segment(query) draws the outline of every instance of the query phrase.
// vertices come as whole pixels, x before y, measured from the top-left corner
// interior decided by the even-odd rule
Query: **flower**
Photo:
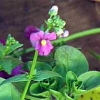
[[[5,45],[5,40],[1,39],[0,38],[0,43],[4,45]]]
[[[39,30],[39,29],[31,25],[29,26],[27,26],[25,30],[25,37],[29,39],[31,34],[31,33],[36,32],[40,31]]]
[[[0,77],[5,78],[6,79],[10,77],[10,75],[9,75],[4,71],[0,71]]]
[[[49,15],[52,16],[54,16],[58,14],[58,7],[57,6],[53,6],[49,11]]]
[[[51,44],[50,40],[55,40],[56,38],[56,33],[52,32],[53,33],[45,33],[42,31],[38,31],[40,32],[32,33],[30,36],[30,40],[32,44],[33,47],[38,51],[41,56],[44,56],[42,55],[47,56],[53,48],[52,44]]]
[[[13,76],[18,75],[23,73],[22,69],[22,65],[20,65],[18,66],[13,69],[12,70],[11,74],[10,76],[7,72],[3,71],[0,71],[0,77],[7,79]]]
[[[13,76],[17,75],[22,74],[22,65],[18,65],[20,66],[15,67],[12,71],[11,75]]]
[[[69,33],[69,32],[70,31],[66,30],[63,32],[64,33],[59,36],[60,37],[65,38],[63,37],[68,37]]]
[[[56,28],[55,32],[56,31],[57,36],[61,38],[68,37],[69,33],[69,31],[68,30],[64,30],[62,29]]]

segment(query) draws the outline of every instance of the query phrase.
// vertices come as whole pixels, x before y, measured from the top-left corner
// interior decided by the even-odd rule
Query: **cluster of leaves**
[[[0,43],[0,71],[4,70],[6,72],[10,75],[12,70],[13,69],[20,64],[22,64],[22,61],[20,59],[13,57],[12,53],[20,47],[24,46],[22,45],[24,44],[21,44],[12,37],[11,36],[9,33],[6,43],[4,44],[6,45],[4,45]]]
[[[6,43],[4,44],[6,45],[4,45],[0,43],[0,71],[5,71],[10,77],[12,70],[13,69],[17,66],[23,63],[19,58],[17,58],[13,57],[12,53],[20,47],[24,46],[21,44],[12,37],[11,36],[9,33]],[[19,92],[18,91],[15,87],[15,86],[10,83],[0,86],[0,99],[3,100],[19,100],[20,98]],[[2,82],[3,81],[6,79],[0,78],[0,85]]]
[[[51,100],[55,98],[57,100],[78,100],[79,96],[85,93],[87,89],[88,90],[89,90],[99,85],[100,85],[100,72],[96,71],[89,71],[89,66],[87,61],[85,57],[79,50],[75,48],[70,46],[64,45],[65,46],[58,47],[55,51],[54,55],[52,56],[41,58],[40,56],[36,65],[36,67],[35,73],[33,76],[28,93],[27,92],[26,100]],[[16,93],[17,97],[13,99],[8,99],[11,100],[19,100],[20,95],[17,95],[22,93],[23,89],[24,86],[29,77],[28,74],[21,74],[23,75],[18,75],[5,80],[1,83],[1,87],[11,85],[12,82],[15,86],[14,90],[12,91],[11,89],[11,92]],[[24,68],[26,69],[30,69],[32,62],[30,61],[26,63],[25,64]],[[49,59],[46,61],[42,61],[46,59]],[[12,94],[11,97],[15,95]],[[3,95],[1,94],[0,94],[1,97]],[[5,96],[6,97],[7,97],[6,93]],[[16,92],[12,92],[15,91],[16,89]],[[6,100],[4,99],[3,99],[1,100]],[[50,59],[47,58],[52,58]]]

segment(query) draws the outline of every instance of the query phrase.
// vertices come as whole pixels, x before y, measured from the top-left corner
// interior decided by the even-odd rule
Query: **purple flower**
[[[22,65],[18,65],[20,66],[15,67],[12,71],[11,75],[13,76],[18,75],[22,73],[21,68],[22,70]]]
[[[16,75],[22,74],[22,65],[20,65],[16,67],[12,70],[12,72],[10,76],[7,72],[3,71],[0,71],[0,77],[5,78],[6,79]]]
[[[10,77],[10,75],[9,75],[4,71],[0,71],[0,77],[5,78],[6,79]]]
[[[60,37],[64,38],[69,36],[69,32],[70,31],[66,30],[63,32],[64,33],[59,36]]]
[[[47,56],[53,48],[52,44],[51,44],[50,40],[55,40],[56,38],[56,33],[52,32],[53,33],[45,33],[42,31],[38,31],[40,32],[32,33],[30,36],[30,40],[32,44],[32,45],[35,49],[36,50],[38,51],[41,56],[44,56],[42,55]]]
[[[0,38],[0,43],[4,45],[5,45],[5,40],[1,39]]]
[[[31,34],[32,33],[40,31],[39,30],[39,29],[31,25],[29,26],[27,26],[25,30],[25,37],[29,39]]]

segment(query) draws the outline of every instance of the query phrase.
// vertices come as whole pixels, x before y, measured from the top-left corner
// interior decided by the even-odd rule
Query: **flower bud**
[[[59,37],[62,33],[63,35],[64,30],[63,32],[63,29],[59,29],[59,32],[58,30],[57,34]]]
[[[69,32],[70,31],[66,30],[65,31],[62,35],[62,37],[68,37],[69,36]]]
[[[54,16],[58,14],[58,7],[57,6],[53,6],[49,11],[50,12],[48,12],[50,16]]]
[[[58,37],[62,34],[64,33],[63,29],[58,28],[54,28],[55,31]]]
[[[69,32],[70,31],[66,30],[63,32],[64,33],[59,36],[60,38],[64,38],[69,36]]]

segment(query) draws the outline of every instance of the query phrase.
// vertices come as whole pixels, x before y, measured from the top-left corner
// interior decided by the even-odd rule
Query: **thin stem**
[[[36,50],[35,52],[32,64],[31,69],[29,74],[29,78],[24,89],[23,93],[21,97],[21,100],[24,100],[25,97],[27,92],[32,78],[34,74],[34,71],[37,59],[38,55],[38,52]]]
[[[86,36],[94,34],[100,34],[100,28],[94,28],[96,29],[92,29],[81,32],[79,32],[69,36],[69,37],[57,39],[57,40],[52,41],[52,44],[57,45],[61,45],[67,42],[68,41],[72,40]]]

